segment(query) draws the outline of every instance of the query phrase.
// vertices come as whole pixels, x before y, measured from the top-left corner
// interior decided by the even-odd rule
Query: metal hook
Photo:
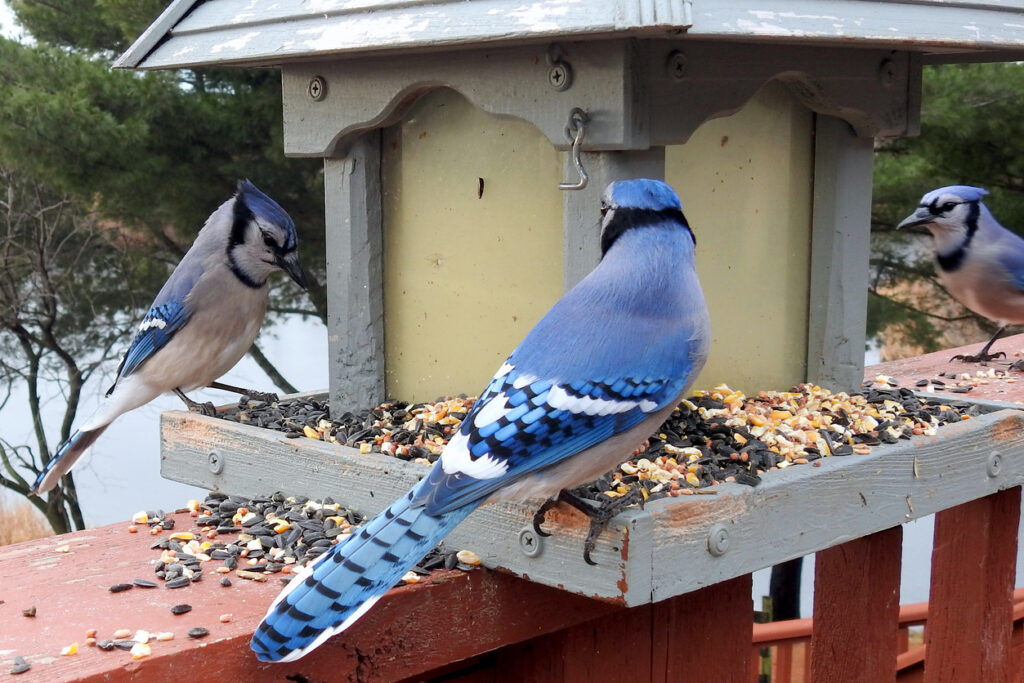
[[[586,113],[580,108],[574,108],[570,113],[568,122],[565,129],[568,139],[572,142],[571,153],[572,161],[579,175],[579,181],[575,183],[559,183],[559,190],[582,190],[588,185],[589,177],[581,162],[581,147],[585,132],[585,125],[589,119]]]

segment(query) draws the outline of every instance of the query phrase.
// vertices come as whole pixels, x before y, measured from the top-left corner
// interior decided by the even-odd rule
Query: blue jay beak
[[[915,212],[901,221],[895,228],[900,229],[925,225],[934,221],[936,217],[928,207],[919,207]]]
[[[307,281],[303,270],[298,260],[297,251],[292,251],[283,255],[278,255],[277,259],[277,263],[281,269],[285,271],[302,289],[307,289]]]

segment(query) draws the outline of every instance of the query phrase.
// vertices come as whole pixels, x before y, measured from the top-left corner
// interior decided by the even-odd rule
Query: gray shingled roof
[[[421,50],[453,45],[619,36],[673,37],[682,33],[694,37],[771,42],[885,46],[929,53],[928,61],[954,61],[962,58],[992,60],[1019,58],[1024,54],[1024,0],[774,0],[502,0],[175,0],[117,62],[118,67],[154,69],[218,64],[271,65],[288,61],[385,50]]]

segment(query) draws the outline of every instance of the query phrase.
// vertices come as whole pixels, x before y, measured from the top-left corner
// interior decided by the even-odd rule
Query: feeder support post
[[[379,404],[385,397],[384,370],[384,343],[382,213],[380,171],[380,130],[365,133],[353,141],[343,157],[324,158],[328,308],[329,381],[330,403],[335,414]]]

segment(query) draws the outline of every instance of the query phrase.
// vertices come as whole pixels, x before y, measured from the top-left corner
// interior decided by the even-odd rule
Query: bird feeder
[[[698,271],[712,315],[712,353],[696,387],[727,383],[742,390],[782,389],[807,380],[839,391],[860,387],[863,371],[874,138],[917,134],[923,64],[1020,59],[1024,54],[1022,3],[815,0],[719,2],[715,0],[472,0],[459,2],[176,0],[117,62],[124,68],[278,67],[282,74],[285,153],[324,159],[329,305],[329,393],[332,410],[366,408],[391,395],[416,402],[447,394],[479,392],[513,347],[558,297],[599,261],[599,196],[609,181],[632,177],[663,178],[678,191],[697,238]],[[1024,482],[1024,465],[1004,466],[993,476],[984,440],[1003,439],[1002,455],[1024,449],[997,404],[993,413],[954,430],[934,445],[935,468],[917,467],[927,448],[896,446],[888,457],[856,456],[816,468],[791,468],[756,490],[726,484],[715,500],[661,501],[621,516],[614,533],[602,535],[595,568],[583,567],[578,536],[546,538],[542,553],[526,525],[534,506],[486,506],[451,534],[494,565],[573,592],[638,605],[661,600],[882,529]],[[164,474],[172,479],[249,495],[292,485],[375,513],[424,474],[422,468],[313,441],[301,442],[173,412],[164,416]],[[801,521],[810,489],[843,508],[843,532]],[[791,535],[765,545],[773,515],[792,520]],[[858,497],[851,483],[860,477],[880,498]],[[688,569],[668,577],[658,569],[667,565]],[[955,472],[958,493],[947,495]]]

